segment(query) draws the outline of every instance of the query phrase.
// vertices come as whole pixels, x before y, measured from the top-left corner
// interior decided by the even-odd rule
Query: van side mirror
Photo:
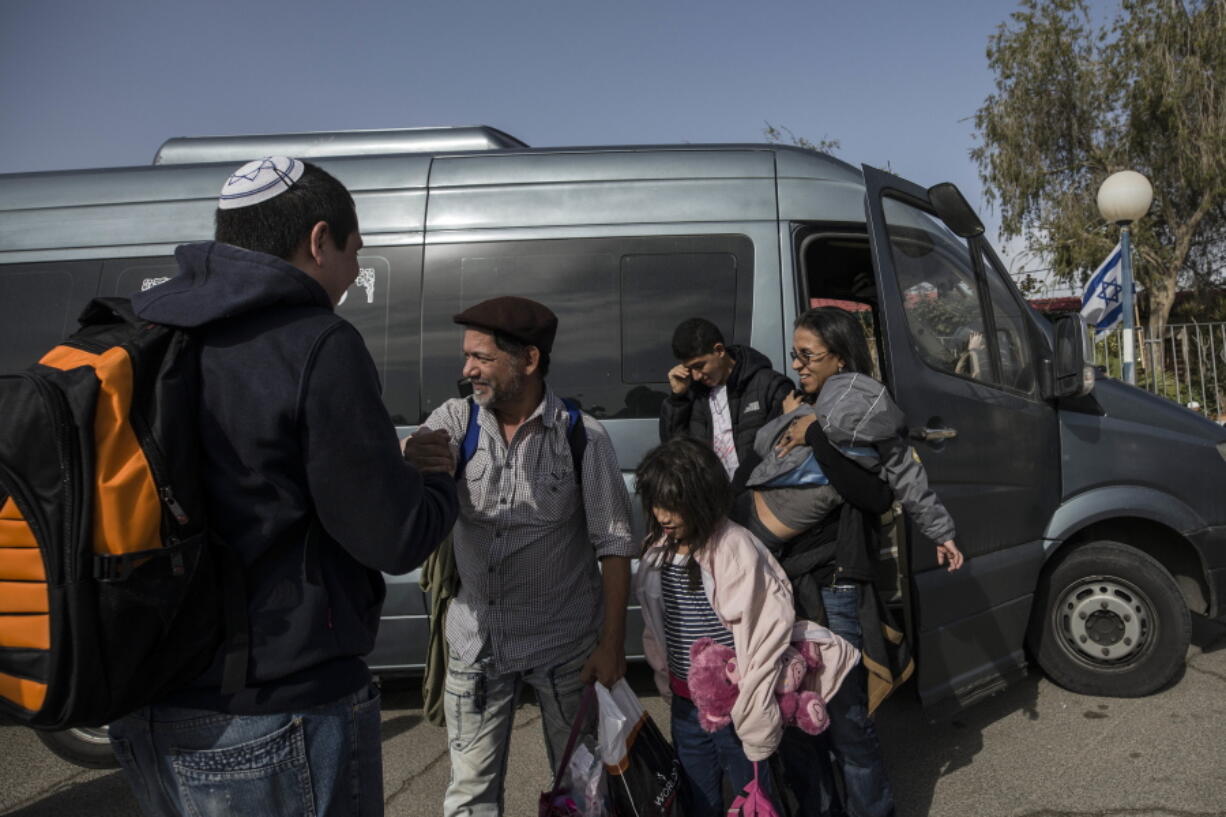
[[[1095,375],[1092,363],[1093,351],[1090,331],[1083,317],[1076,312],[1059,316],[1054,320],[1055,340],[1055,350],[1052,376],[1053,396],[1060,398],[1082,397],[1090,393],[1094,387]]]
[[[940,218],[957,236],[964,238],[971,238],[981,235],[985,232],[984,225],[956,186],[950,181],[931,186],[927,191],[929,200]]]

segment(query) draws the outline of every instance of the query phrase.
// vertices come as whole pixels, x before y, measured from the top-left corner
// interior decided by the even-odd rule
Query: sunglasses
[[[803,365],[807,366],[821,361],[830,356],[832,352],[828,351],[821,353],[813,353],[807,350],[799,350],[792,348],[789,353],[790,357],[793,361],[801,361]]]

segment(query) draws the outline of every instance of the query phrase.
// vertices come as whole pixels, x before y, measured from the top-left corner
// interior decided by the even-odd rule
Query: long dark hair
[[[838,356],[843,361],[844,371],[863,373],[871,376],[873,371],[872,359],[865,338],[864,329],[852,314],[838,307],[815,307],[804,312],[795,320],[794,329],[806,329],[814,333],[822,340],[828,351]]]
[[[680,514],[688,533],[687,541],[680,543],[668,542],[668,550],[674,553],[677,544],[687,544],[692,554],[704,548],[731,508],[733,497],[731,487],[722,463],[709,446],[692,438],[677,437],[655,448],[646,454],[636,470],[636,494],[640,499],[646,516],[648,532],[647,543],[656,542],[664,533],[651,510],[654,506]]]

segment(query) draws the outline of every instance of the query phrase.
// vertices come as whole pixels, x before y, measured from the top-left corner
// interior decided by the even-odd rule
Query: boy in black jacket
[[[672,343],[674,357],[680,362],[667,373],[672,394],[661,405],[660,438],[662,442],[680,435],[687,435],[711,444],[722,462],[736,492],[740,491],[755,462],[753,446],[756,433],[763,424],[781,414],[783,399],[795,389],[790,379],[772,369],[769,359],[749,346],[726,346],[721,332],[715,324],[703,318],[695,317],[682,322],[675,330]]]
[[[179,275],[132,298],[135,311],[146,320],[191,329],[200,349],[200,433],[209,524],[243,560],[249,616],[249,666],[244,689],[228,694],[221,691],[221,657],[195,682],[113,723],[110,734],[129,781],[145,814],[379,815],[383,813],[379,696],[363,659],[373,646],[385,590],[381,571],[404,574],[419,565],[453,526],[458,510],[450,450],[442,433],[417,435],[401,451],[392,421],[382,403],[376,369],[357,330],[333,310],[358,274],[357,254],[362,244],[353,200],[342,184],[316,166],[285,157],[271,157],[242,166],[223,186],[216,217],[216,241],[178,247]]]

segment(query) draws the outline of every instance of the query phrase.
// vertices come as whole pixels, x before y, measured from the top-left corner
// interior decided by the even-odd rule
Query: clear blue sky
[[[855,2],[768,0],[522,0],[516,3],[433,0],[373,2],[345,0],[0,0],[0,173],[150,163],[160,143],[169,137],[344,129],[489,124],[534,146],[761,141],[766,120],[812,139],[837,138],[844,160],[886,167],[922,185],[953,180],[980,210],[995,238],[995,217],[986,208],[970,151],[974,143],[972,117],[994,85],[984,57],[989,36],[1017,5],[1015,0],[862,0]],[[1096,0],[1095,5],[1114,9],[1119,0]]]

